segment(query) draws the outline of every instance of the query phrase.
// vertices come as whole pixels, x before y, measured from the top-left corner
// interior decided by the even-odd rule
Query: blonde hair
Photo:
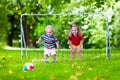
[[[46,32],[48,29],[51,29],[53,33],[55,31],[53,27],[54,26],[48,25],[47,25],[45,29]]]
[[[70,25],[70,29],[69,36],[72,37],[73,35],[71,31],[71,30],[72,27],[76,27],[78,31],[77,35],[80,36],[84,35],[82,34],[82,30],[80,29],[78,25],[74,24],[72,25]]]

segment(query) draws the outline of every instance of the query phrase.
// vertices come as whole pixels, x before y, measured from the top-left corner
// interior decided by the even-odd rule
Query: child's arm
[[[56,43],[56,46],[58,50],[59,48],[59,43]]]
[[[72,48],[73,47],[71,42],[72,41],[68,40],[69,47]]]
[[[36,44],[40,43],[41,39],[42,41],[44,36],[43,34],[36,42]]]
[[[83,46],[83,40],[82,40],[79,45],[81,49]]]
[[[40,40],[39,38],[36,42],[37,45],[40,41]]]
[[[70,37],[71,33],[70,31],[68,38],[68,40],[69,48],[73,48],[73,46],[71,40],[71,35]]]

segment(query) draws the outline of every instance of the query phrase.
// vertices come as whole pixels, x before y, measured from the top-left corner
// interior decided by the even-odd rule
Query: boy
[[[42,35],[36,42],[37,45],[42,39],[44,42],[44,57],[45,63],[48,63],[48,57],[51,53],[53,60],[53,62],[56,62],[56,57],[55,44],[57,49],[59,48],[59,42],[55,36],[53,35],[54,33],[54,28],[50,25],[48,25],[45,29],[46,34]]]

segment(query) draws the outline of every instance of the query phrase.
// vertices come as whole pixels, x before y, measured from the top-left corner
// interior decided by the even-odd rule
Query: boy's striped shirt
[[[55,48],[55,44],[59,42],[55,36],[50,36],[50,37],[45,34],[46,35],[42,35],[40,38],[40,40],[43,40],[44,42],[44,46],[47,48],[52,49],[50,48]]]

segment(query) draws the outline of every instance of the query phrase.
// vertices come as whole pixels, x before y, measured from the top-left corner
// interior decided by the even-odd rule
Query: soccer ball
[[[34,70],[34,65],[31,63],[25,63],[23,67],[23,70],[26,71],[30,71]]]

